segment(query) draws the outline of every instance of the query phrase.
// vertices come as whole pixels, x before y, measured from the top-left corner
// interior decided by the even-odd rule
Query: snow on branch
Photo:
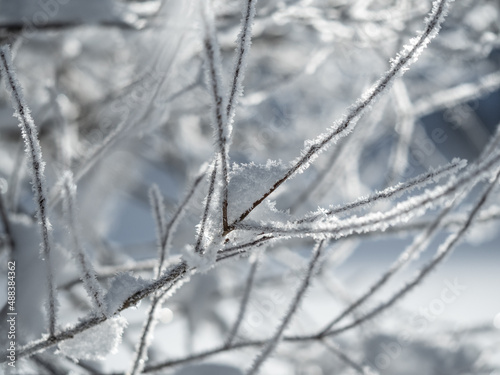
[[[236,229],[258,231],[271,235],[282,235],[298,237],[307,236],[338,239],[354,233],[361,233],[377,231],[383,231],[392,226],[401,224],[416,216],[421,216],[430,209],[440,206],[446,205],[448,201],[460,193],[461,189],[471,187],[481,181],[490,177],[493,169],[500,160],[500,150],[496,150],[476,163],[465,169],[463,173],[451,179],[444,185],[436,187],[419,195],[413,196],[399,203],[393,208],[385,212],[378,212],[368,213],[360,217],[354,216],[341,220],[331,217],[311,223],[297,225],[293,223],[250,224],[239,224]]]
[[[195,248],[195,252],[202,255],[204,251],[202,247],[202,243],[204,235],[205,235],[206,225],[209,213],[211,201],[214,194],[214,190],[216,178],[217,168],[217,159],[215,159],[213,163],[212,172],[210,176],[208,192],[205,201],[205,206],[202,219],[200,225],[198,229],[198,234],[196,243]]]
[[[35,124],[31,116],[29,108],[25,100],[22,89],[19,83],[15,72],[13,68],[10,47],[5,44],[0,47],[0,65],[2,76],[5,82],[6,87],[11,97],[15,112],[15,116],[19,120],[23,138],[25,145],[25,150],[30,163],[30,170],[32,178],[32,186],[34,194],[34,199],[36,207],[36,215],[40,226],[40,230],[42,238],[41,247],[41,255],[46,262],[48,295],[48,300],[46,305],[48,322],[48,330],[51,337],[55,335],[57,310],[56,291],[54,281],[52,260],[51,259],[51,226],[47,214],[47,191],[44,172],[45,166],[38,137],[38,132]]]
[[[436,169],[431,169],[427,172],[406,181],[390,187],[366,197],[362,197],[350,203],[332,208],[325,212],[306,217],[306,218],[298,220],[297,223],[307,222],[311,222],[320,217],[344,213],[359,208],[376,203],[378,200],[396,197],[400,194],[409,192],[414,189],[420,189],[433,182],[448,175],[455,173],[466,166],[467,162],[457,158],[452,160],[452,162]]]
[[[418,58],[427,45],[438,33],[448,11],[449,6],[454,0],[436,0],[433,4],[431,12],[425,21],[425,29],[409,42],[391,62],[391,67],[376,84],[361,96],[347,111],[343,118],[332,125],[328,131],[314,139],[305,142],[305,148],[301,151],[301,155],[293,161],[287,172],[262,196],[258,199],[237,219],[229,226],[231,230],[244,219],[259,205],[283,183],[295,175],[304,171],[317,157],[323,151],[333,142],[336,142],[351,132],[362,115],[372,107],[379,98],[389,90],[396,78],[400,77]]]

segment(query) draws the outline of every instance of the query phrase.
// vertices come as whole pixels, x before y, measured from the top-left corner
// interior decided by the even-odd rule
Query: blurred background
[[[78,220],[87,250],[105,288],[114,274],[123,270],[150,279],[157,254],[154,222],[148,200],[148,189],[156,182],[164,196],[170,216],[203,165],[210,161],[215,149],[209,113],[210,103],[203,70],[199,1],[191,0],[125,1],[113,0],[36,0],[0,0],[0,39],[11,44],[14,64],[40,136],[49,190],[52,194],[63,171],[71,169],[78,181]],[[412,67],[359,123],[353,133],[326,152],[304,173],[293,178],[273,195],[277,208],[299,216],[318,208],[347,202],[392,185],[459,158],[475,161],[500,122],[500,4],[497,0],[455,1],[441,32]],[[313,139],[334,123],[358,97],[390,67],[390,61],[422,26],[432,2],[409,0],[271,0],[258,2],[251,51],[235,122],[230,154],[231,162],[264,164],[270,159],[288,163],[298,155],[306,140]],[[390,312],[340,337],[337,344],[365,367],[382,374],[500,374],[500,301],[498,297],[500,253],[498,190],[489,205],[490,219],[471,231],[449,260]],[[221,341],[235,318],[249,265],[246,257],[193,278],[164,306],[148,358],[152,363],[210,348]],[[5,208],[11,222],[18,260],[18,293],[20,345],[39,337],[45,330],[43,320],[43,286],[35,282],[44,275],[38,260],[39,241],[33,215],[35,209],[20,130],[3,83],[0,92],[0,187]],[[413,239],[414,232],[355,236],[336,241],[290,330],[305,333],[321,327],[346,304],[369,287]],[[267,250],[257,273],[255,297],[242,328],[241,337],[266,337],[288,305],[299,268],[305,266],[313,241],[289,240]],[[102,373],[120,372],[132,356],[147,309],[147,303],[123,313],[128,322],[121,344],[106,360],[82,359],[78,365],[50,351],[37,361],[24,360],[16,373],[27,374],[48,370],[42,363],[54,361],[58,368],[86,374],[84,365]],[[353,367],[321,345],[284,344],[265,366],[264,374],[356,374]],[[62,326],[75,322],[90,309],[68,254],[67,227],[58,203],[54,203],[49,214],[54,228]],[[223,80],[229,82],[241,14],[242,1],[214,0],[213,5],[223,61]],[[253,357],[256,349],[246,349],[207,359],[215,363],[176,371],[180,374],[238,374]],[[207,188],[203,187],[190,206],[173,239],[173,255],[194,240]],[[392,295],[434,252],[447,236],[444,229],[424,253],[378,294],[370,306]],[[9,251],[5,234],[0,248],[4,273]],[[477,197],[478,187],[457,210],[457,215]],[[455,292],[453,302],[442,301],[444,289]],[[406,332],[410,340],[401,340],[400,335]]]

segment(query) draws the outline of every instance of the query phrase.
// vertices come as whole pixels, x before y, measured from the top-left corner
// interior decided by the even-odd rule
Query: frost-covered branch
[[[359,374],[364,375],[368,375],[363,366],[359,364],[342,351],[338,346],[325,340],[321,340],[320,342],[340,359],[352,368]]]
[[[246,0],[242,11],[241,28],[238,37],[235,60],[233,78],[228,99],[226,113],[228,124],[232,123],[237,103],[237,97],[242,95],[243,88],[242,84],[247,63],[247,59],[251,44],[252,26],[255,15],[255,6],[258,0]]]
[[[150,306],[147,313],[147,318],[143,326],[140,339],[137,346],[132,363],[131,369],[127,373],[127,375],[133,375],[140,374],[144,368],[145,362],[147,359],[147,351],[150,345],[153,338],[152,334],[157,322],[155,315],[161,306],[161,296],[154,295]]]
[[[40,228],[42,238],[41,249],[41,253],[46,265],[46,274],[48,290],[47,312],[49,336],[54,336],[56,327],[56,318],[57,310],[56,291],[53,276],[53,269],[51,257],[51,226],[47,214],[47,191],[44,172],[45,166],[38,137],[38,132],[30,113],[30,110],[24,98],[22,90],[15,73],[12,63],[10,48],[7,44],[0,47],[0,66],[2,75],[7,89],[10,94],[15,111],[15,116],[19,119],[27,156],[30,162],[32,179],[32,186],[34,194],[34,199],[36,207],[36,213]]]
[[[102,289],[97,280],[95,271],[90,260],[83,249],[76,217],[76,186],[73,181],[72,173],[68,171],[62,176],[63,186],[63,205],[72,240],[72,244],[71,251],[75,259],[80,275],[84,287],[96,310],[101,314],[106,314],[106,307],[104,302]]]
[[[228,144],[231,133],[231,125],[227,122],[226,107],[226,100],[223,89],[223,85],[221,69],[222,63],[221,63],[219,47],[217,40],[212,11],[207,4],[203,4],[203,17],[205,30],[204,41],[203,39],[206,70],[206,77],[209,89],[212,105],[212,119],[219,157],[221,162],[221,190],[222,218],[223,230],[226,231],[228,227],[228,180],[229,167]]]
[[[201,172],[196,178],[188,193],[177,209],[169,222],[165,225],[163,198],[158,188],[155,184],[151,190],[151,200],[153,208],[153,215],[155,216],[158,228],[157,231],[158,241],[160,245],[160,253],[157,271],[154,279],[159,279],[169,252],[173,233],[177,224],[200,183],[203,179],[205,172]],[[127,374],[134,375],[141,373],[147,357],[147,352],[152,340],[152,334],[157,322],[156,315],[161,306],[165,291],[158,290],[153,296],[141,334],[130,370]]]
[[[205,202],[205,206],[202,219],[198,230],[198,234],[196,243],[195,248],[195,252],[199,254],[203,254],[202,244],[203,238],[205,234],[206,226],[207,221],[211,203],[214,192],[217,170],[217,159],[214,159],[212,170],[212,172],[210,176],[209,187]]]
[[[57,344],[72,338],[76,335],[100,324],[107,320],[109,317],[104,315],[100,316],[92,315],[85,319],[81,319],[79,323],[60,332],[52,336],[44,337],[38,340],[33,341],[22,347],[18,351],[18,359],[44,350]],[[118,310],[113,313],[116,314],[133,306],[137,305],[138,302],[161,289],[168,289],[175,285],[188,271],[186,262],[180,262],[166,270],[163,276],[137,291],[133,293],[126,299]],[[5,362],[5,358],[0,362]]]
[[[360,217],[355,216],[342,220],[335,219],[323,222],[316,222],[312,225],[295,225],[289,224],[263,225],[241,224],[236,227],[242,230],[249,230],[262,232],[266,234],[295,236],[310,236],[323,235],[330,238],[338,238],[355,233],[360,233],[384,230],[416,216],[423,215],[428,209],[445,204],[447,199],[457,194],[463,187],[472,185],[491,176],[492,170],[500,160],[500,152],[496,151],[479,162],[469,167],[462,173],[443,186],[439,186],[420,195],[414,196],[398,204],[387,212],[368,213]]]
[[[370,195],[370,196],[360,198],[350,203],[330,209],[324,213],[308,216],[306,218],[298,220],[297,223],[312,222],[318,218],[331,215],[340,214],[359,208],[376,203],[378,200],[396,197],[401,194],[409,192],[414,189],[420,189],[433,182],[450,174],[455,173],[466,166],[466,160],[454,159],[451,163],[433,170],[433,169],[406,181],[387,188],[383,190]]]
[[[161,252],[157,277],[163,272],[163,268],[166,258],[166,254],[168,254],[173,234],[179,221],[184,213],[188,205],[201,182],[206,174],[206,170],[202,170],[195,178],[193,183],[188,192],[183,200],[178,206],[176,210],[164,229],[163,235],[161,239]]]
[[[252,289],[257,268],[258,268],[259,260],[257,257],[253,259],[248,277],[246,281],[242,299],[240,305],[237,318],[226,340],[226,346],[231,346],[234,339],[243,320],[245,313],[247,309],[250,293]]]
[[[316,245],[310,260],[307,270],[301,283],[286,313],[272,338],[270,339],[254,361],[246,375],[252,375],[257,374],[260,370],[260,368],[265,361],[274,350],[280,341],[284,331],[290,322],[298,307],[314,273],[315,266],[321,254],[324,244],[323,240]]]
[[[306,147],[301,151],[301,156],[296,159],[283,177],[276,181],[268,191],[251,205],[243,214],[230,225],[230,230],[234,229],[235,225],[243,220],[258,206],[283,183],[296,174],[305,170],[316,157],[329,146],[331,142],[336,142],[350,133],[360,118],[384,93],[388,91],[395,79],[402,75],[418,57],[432,39],[436,36],[447,13],[450,3],[454,0],[438,0],[433,3],[432,9],[426,20],[426,26],[423,32],[411,40],[409,45],[405,46],[401,52],[391,62],[391,69],[383,75],[381,79],[356,102],[353,106],[349,108],[347,113],[341,120],[337,122],[325,133],[319,136],[315,140],[306,141]]]
[[[426,229],[420,235],[416,236],[412,243],[398,258],[390,267],[387,271],[380,276],[367,291],[352,303],[336,317],[323,329],[322,334],[324,334],[340,321],[350,314],[371,297],[381,288],[400,270],[411,261],[417,258],[422,251],[426,248],[440,227],[443,220],[455,205],[458,200],[453,200],[447,204],[447,205]]]
[[[439,248],[434,258],[423,267],[414,278],[398,291],[388,300],[361,317],[349,324],[327,332],[324,330],[318,335],[321,337],[335,335],[346,331],[359,325],[386,310],[403,297],[416,286],[421,283],[424,278],[448,255],[449,255],[468,230],[487,200],[491,192],[497,183],[500,177],[500,169],[498,169],[493,180],[487,187],[469,214],[467,219],[456,232],[452,233]]]
[[[156,228],[156,232],[158,252],[158,263],[155,278],[159,277],[164,260],[164,259],[168,258],[167,248],[163,248],[163,239],[165,235],[166,224],[164,198],[158,186],[155,184],[150,188],[149,195],[149,199]]]

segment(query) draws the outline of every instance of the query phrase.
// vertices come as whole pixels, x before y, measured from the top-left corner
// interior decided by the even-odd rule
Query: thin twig
[[[247,308],[251,290],[254,283],[255,274],[258,267],[259,261],[258,257],[253,260],[248,277],[246,281],[242,299],[240,305],[237,318],[226,340],[226,346],[230,347],[235,338],[239,328],[243,320]]]
[[[12,63],[9,45],[2,45],[0,48],[0,66],[5,82],[7,88],[11,96],[16,116],[19,120],[27,155],[30,161],[34,196],[36,208],[36,214],[39,222],[42,241],[41,252],[46,264],[48,295],[47,311],[48,317],[48,330],[50,336],[54,336],[56,327],[56,291],[53,276],[53,269],[51,257],[51,243],[52,241],[50,231],[51,226],[47,214],[46,201],[47,191],[44,174],[45,162],[43,161],[41,149],[38,137],[38,132],[30,113],[30,110],[24,98],[21,87],[18,82]]]
[[[450,254],[454,247],[458,244],[462,237],[467,231],[484,205],[500,177],[500,169],[497,169],[494,179],[483,193],[469,214],[467,219],[457,232],[451,234],[439,248],[434,258],[423,267],[415,277],[397,292],[388,300],[353,322],[344,326],[327,332],[323,329],[318,336],[323,337],[339,334],[357,326],[381,313],[398,301],[422,281],[446,256]]]
[[[213,15],[208,5],[204,5],[203,17],[205,29],[204,46],[207,82],[210,90],[213,110],[213,123],[219,156],[221,161],[221,193],[222,215],[222,222],[224,231],[228,230],[228,187],[229,179],[228,140],[231,133],[231,129],[227,121],[226,108],[226,101],[223,89],[221,70],[220,52],[215,30],[213,19]]]
[[[212,172],[210,176],[210,180],[209,187],[205,203],[205,206],[199,230],[195,247],[195,252],[201,254],[203,253],[202,244],[203,237],[205,234],[206,224],[208,217],[210,206],[214,192],[214,188],[216,179],[217,169],[217,160],[215,157],[213,164]]]
[[[84,287],[95,308],[102,314],[106,314],[106,309],[104,299],[103,292],[97,280],[95,271],[90,260],[84,251],[77,226],[76,213],[76,186],[73,181],[72,173],[68,171],[63,176],[63,203],[66,219],[67,220],[72,240],[72,252],[81,275],[80,277],[83,282]]]
[[[415,238],[413,242],[398,258],[390,267],[388,271],[381,275],[373,285],[361,296],[352,303],[336,317],[323,329],[322,334],[324,334],[330,330],[336,324],[355,310],[368,299],[371,297],[381,288],[400,270],[411,261],[416,258],[418,254],[425,249],[434,235],[440,227],[443,220],[453,207],[457,204],[459,200],[455,199],[446,206],[444,210],[443,209],[435,220],[427,227],[423,233]]]
[[[162,205],[163,198],[158,188],[154,186],[151,190],[151,198],[155,218],[159,227],[157,235],[160,246],[160,256],[155,279],[159,279],[167,256],[170,248],[171,238],[176,226],[206,172],[202,171],[197,177],[188,193],[168,223],[164,225],[164,219]],[[156,324],[155,316],[158,310],[162,306],[162,302],[165,291],[159,290],[154,294],[147,314],[147,318],[142,330],[130,371],[126,374],[134,375],[139,374],[143,369],[147,356],[147,352],[152,340],[152,333]]]
[[[276,332],[271,339],[269,339],[265,346],[255,360],[246,375],[256,375],[260,370],[260,368],[265,361],[274,350],[281,339],[284,331],[290,322],[298,307],[314,273],[315,266],[321,254],[324,243],[324,241],[320,241],[315,247],[304,278],[291,303]]]
[[[465,167],[466,163],[464,160],[454,159],[452,162],[442,167],[440,167],[434,170],[432,169],[427,172],[406,181],[387,188],[381,191],[376,192],[366,197],[360,198],[354,201],[328,210],[324,213],[308,216],[303,219],[297,220],[296,223],[311,222],[322,216],[327,216],[349,212],[349,211],[373,204],[382,199],[388,199],[397,196],[402,193],[411,191],[416,188],[421,188],[449,174],[451,174]]]
[[[241,20],[241,26],[237,44],[235,59],[233,78],[227,104],[226,113],[228,123],[232,122],[235,112],[237,101],[237,96],[241,95],[243,89],[242,84],[247,63],[247,57],[251,46],[252,26],[255,15],[255,6],[258,0],[247,0],[244,4],[245,6],[242,12],[243,16]]]
[[[354,369],[357,372],[362,375],[365,375],[365,371],[361,365],[357,363],[335,345],[331,343],[326,340],[321,340],[320,342],[327,348],[337,356],[344,362]]]

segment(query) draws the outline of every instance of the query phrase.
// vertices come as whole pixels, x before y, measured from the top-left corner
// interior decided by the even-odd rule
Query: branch
[[[404,74],[411,64],[416,61],[418,57],[431,40],[436,36],[447,13],[449,5],[453,0],[436,0],[426,21],[426,27],[418,36],[410,41],[410,45],[404,47],[403,49],[391,63],[391,69],[349,109],[346,115],[339,121],[334,124],[326,133],[321,135],[314,140],[306,142],[306,147],[301,151],[301,156],[294,161],[292,166],[285,174],[282,178],[275,182],[273,186],[260,198],[253,203],[240,217],[233,222],[225,232],[226,233],[234,229],[236,224],[243,220],[259,205],[282,184],[297,173],[300,173],[307,168],[310,164],[331,142],[335,142],[349,134],[352,130],[360,118],[390,87],[396,78]]]
[[[255,15],[255,7],[257,0],[247,0],[246,5],[242,11],[241,28],[238,38],[234,68],[233,79],[226,109],[226,113],[228,124],[232,123],[234,117],[236,104],[237,104],[237,96],[241,96],[243,88],[242,84],[247,63],[247,59],[251,44],[252,26]]]
[[[203,255],[202,243],[203,237],[205,234],[206,224],[208,217],[210,206],[214,192],[214,187],[216,178],[217,168],[217,160],[215,157],[213,164],[212,172],[210,178],[208,193],[206,198],[204,211],[203,215],[199,229],[198,235],[195,247],[195,252]]]
[[[231,128],[227,121],[226,109],[224,109],[226,101],[223,91],[221,68],[220,52],[215,30],[212,11],[204,4],[203,15],[205,31],[204,42],[204,49],[207,81],[211,95],[213,124],[218,151],[221,162],[221,169],[222,173],[221,180],[221,194],[223,230],[226,231],[228,227],[228,223],[227,219],[228,215],[228,185],[229,181],[228,176],[229,167],[228,154],[228,142],[231,132]]]
[[[245,284],[245,287],[238,314],[236,321],[233,326],[226,340],[226,345],[228,348],[232,344],[240,326],[246,312],[250,295],[251,290],[254,283],[254,279],[259,262],[258,258],[253,260],[247,280]]]
[[[425,265],[413,279],[399,290],[396,294],[387,301],[381,304],[362,317],[347,325],[327,332],[324,330],[317,336],[322,337],[335,335],[346,331],[357,326],[379,314],[389,308],[397,301],[403,297],[416,286],[448,255],[449,255],[467,231],[484,205],[500,177],[500,168],[495,173],[494,179],[483,193],[469,214],[468,218],[462,225],[458,231],[450,235],[446,240],[439,248],[433,259]]]
[[[260,370],[260,368],[265,361],[274,350],[281,339],[284,331],[290,322],[293,315],[295,314],[304,294],[310,283],[311,278],[313,275],[315,266],[321,254],[324,243],[324,241],[320,241],[315,247],[304,278],[288,310],[278,328],[276,332],[271,339],[268,340],[265,346],[257,357],[246,375],[256,375]]]
[[[63,204],[66,218],[71,234],[73,245],[71,249],[81,275],[80,277],[83,282],[84,287],[95,308],[102,314],[106,314],[106,309],[102,289],[97,280],[96,275],[91,262],[86,255],[82,246],[76,219],[76,186],[73,181],[72,173],[68,171],[63,176]]]
[[[52,336],[44,337],[38,340],[32,342],[22,347],[18,351],[18,358],[29,356],[53,346],[59,343],[72,338],[76,335],[100,324],[108,319],[108,317],[91,315],[88,318],[80,320],[78,324]],[[156,291],[162,288],[172,288],[188,271],[187,266],[185,262],[180,262],[169,269],[160,279],[156,280],[147,286],[136,292],[127,298],[120,309],[114,313],[115,315],[135,305],[142,299],[147,297]],[[2,358],[1,363],[5,362],[6,358]]]
[[[326,326],[320,334],[324,334],[330,330],[335,325],[355,310],[368,299],[371,297],[381,288],[400,270],[411,261],[417,258],[419,254],[426,248],[435,234],[441,226],[443,220],[450,211],[460,200],[456,199],[451,201],[432,223],[427,227],[423,233],[415,238],[413,242],[398,258],[383,275],[379,277],[377,281],[361,296],[352,303]]]
[[[46,263],[48,294],[47,310],[49,335],[54,337],[56,322],[56,291],[53,279],[51,253],[51,243],[52,241],[50,233],[51,226],[47,216],[46,200],[47,192],[44,173],[45,163],[43,160],[37,130],[23,95],[22,89],[17,79],[16,74],[12,66],[12,60],[9,46],[5,44],[0,47],[0,67],[2,75],[5,81],[6,87],[10,94],[15,111],[15,115],[19,120],[27,155],[30,161],[34,199],[36,207],[36,215],[40,226],[40,230],[42,238],[41,249],[41,253]]]
[[[416,188],[420,189],[429,184],[449,174],[455,173],[466,166],[466,160],[454,159],[452,162],[442,167],[440,167],[434,170],[432,169],[427,172],[406,181],[387,188],[381,191],[373,193],[369,196],[358,199],[350,203],[333,208],[323,213],[310,216],[296,221],[297,224],[308,222],[312,222],[322,216],[328,216],[343,213],[369,205],[372,205],[382,199],[386,199],[395,197],[403,193],[408,192]]]
[[[437,205],[442,205],[446,203],[445,198],[458,193],[464,187],[471,187],[483,179],[489,178],[496,165],[500,160],[500,149],[485,157],[479,162],[469,167],[460,175],[443,186],[439,186],[432,190],[420,195],[407,199],[385,213],[376,212],[367,214],[361,217],[354,216],[347,219],[322,222],[315,222],[313,226],[293,225],[289,223],[284,225],[259,225],[239,224],[236,229],[264,232],[262,234],[295,236],[312,236],[321,235],[337,239],[353,233],[360,233],[383,230],[407,220],[416,215],[422,215],[427,210]]]

